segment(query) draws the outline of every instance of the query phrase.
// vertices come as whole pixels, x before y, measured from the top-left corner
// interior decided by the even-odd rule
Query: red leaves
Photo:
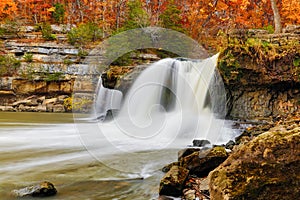
[[[150,17],[151,25],[160,26],[160,16],[166,9],[170,5],[175,5],[181,11],[180,15],[182,25],[191,36],[197,39],[201,35],[211,35],[217,33],[220,29],[225,30],[233,28],[261,28],[269,25],[273,25],[273,15],[270,3],[270,0],[140,0],[144,9]],[[65,0],[61,2],[66,10],[65,15],[65,23],[76,24],[91,21],[98,24],[105,30],[112,30],[121,27],[126,18],[128,10],[127,5],[128,0]],[[30,23],[34,22],[51,21],[51,10],[49,10],[57,0],[1,0],[0,7],[0,21],[6,18],[14,18],[18,17],[26,20]],[[300,24],[300,0],[282,0],[276,2],[282,19],[282,25],[293,24]]]

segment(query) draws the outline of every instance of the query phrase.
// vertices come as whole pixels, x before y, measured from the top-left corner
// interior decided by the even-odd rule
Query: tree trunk
[[[272,9],[274,17],[275,30],[274,33],[278,33],[277,34],[282,32],[281,19],[278,9],[278,8],[276,4],[276,0],[270,0],[271,2]]]

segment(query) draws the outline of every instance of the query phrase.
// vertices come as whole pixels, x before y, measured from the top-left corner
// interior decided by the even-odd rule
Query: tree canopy
[[[52,23],[75,24],[90,23],[97,24],[107,36],[125,26],[125,29],[136,27],[153,26],[160,26],[185,32],[195,39],[198,39],[206,35],[216,34],[221,30],[226,30],[236,28],[258,28],[275,27],[276,17],[274,14],[274,6],[276,6],[279,15],[281,19],[279,24],[283,27],[289,24],[300,24],[300,0],[0,0],[0,20],[17,20],[30,25],[45,22]]]

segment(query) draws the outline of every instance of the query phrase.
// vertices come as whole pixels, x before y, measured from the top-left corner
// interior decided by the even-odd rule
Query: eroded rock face
[[[246,144],[240,146],[238,150],[234,151],[227,160],[209,174],[209,187],[211,198],[213,200],[230,200],[253,199],[271,200],[282,199],[294,199],[300,196],[300,176],[299,172],[300,160],[300,124],[292,129],[288,130],[281,126],[272,129],[258,136]]]
[[[300,86],[296,86],[293,90],[292,86],[285,86],[288,88],[260,88],[257,86],[252,87],[248,86],[250,88],[237,89],[233,89],[230,91],[231,97],[230,113],[231,117],[243,119],[265,118],[272,116],[285,116],[298,113],[300,112],[300,106],[298,102],[300,95],[300,90],[295,88]]]
[[[159,194],[162,195],[178,197],[182,195],[182,192],[184,185],[189,173],[189,170],[179,166],[172,166],[170,170],[165,175],[163,178],[160,183]]]
[[[21,189],[15,190],[12,191],[13,196],[20,197],[26,197],[30,196],[35,197],[46,197],[55,195],[57,192],[57,191],[53,184],[49,182],[45,181],[36,185],[26,187]]]

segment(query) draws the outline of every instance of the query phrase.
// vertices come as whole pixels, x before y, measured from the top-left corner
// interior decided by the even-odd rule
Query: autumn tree
[[[300,1],[298,0],[282,0],[282,8],[280,13],[282,18],[282,24],[286,25],[289,24],[300,24],[300,14],[299,16],[300,10]]]
[[[184,32],[184,30],[182,26],[182,21],[181,12],[175,4],[174,4],[172,0],[168,5],[165,10],[159,17],[160,21],[161,21],[161,25],[166,28],[172,29],[177,31]]]
[[[140,0],[130,0],[127,5],[128,7],[128,15],[126,20],[123,26],[123,30],[127,30],[137,28],[141,28],[146,27],[150,25],[150,22],[149,17],[145,10],[143,9],[142,4]]]
[[[57,23],[63,23],[65,15],[65,9],[63,4],[59,3],[55,3],[54,6],[54,10],[52,14],[53,17]]]
[[[17,10],[17,6],[14,0],[1,0],[0,5],[0,19],[2,20],[7,18],[11,19],[13,18],[15,13]]]

